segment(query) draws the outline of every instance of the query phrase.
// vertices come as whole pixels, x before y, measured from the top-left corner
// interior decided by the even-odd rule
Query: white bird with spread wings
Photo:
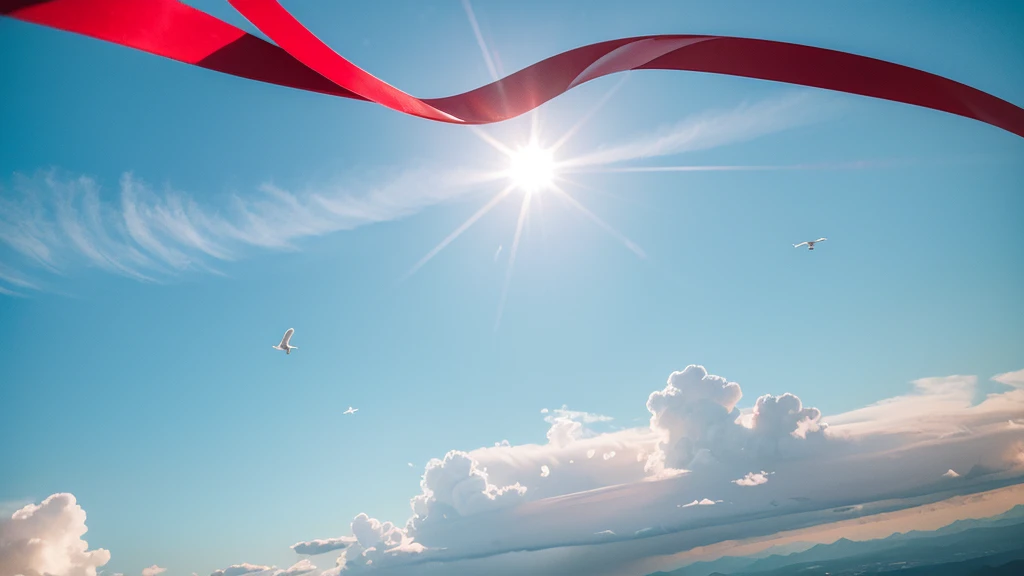
[[[798,244],[794,244],[794,249],[806,245],[808,248],[808,250],[814,250],[814,244],[828,240],[824,237],[818,238],[820,239],[810,241],[806,241]]]
[[[346,415],[353,414],[359,410],[358,408],[354,408],[350,406],[347,410],[342,413]]]
[[[294,333],[294,328],[289,328],[285,333],[279,345],[274,345],[273,348],[278,350],[282,350],[289,354],[292,349],[297,349],[297,346],[290,345],[291,338]]]

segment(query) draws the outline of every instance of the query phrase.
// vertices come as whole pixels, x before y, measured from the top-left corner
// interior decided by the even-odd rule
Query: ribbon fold
[[[992,95],[944,77],[894,63],[838,51],[781,42],[734,37],[698,35],[655,35],[605,41],[560,53],[482,87],[458,95],[429,99],[417,98],[382,81],[333,51],[283,8],[277,0],[227,0],[241,14],[276,44],[270,43],[177,0],[0,0],[0,15],[95,38],[219,72],[296,89],[373,102],[410,115],[441,122],[475,125],[499,122],[524,114],[574,87],[599,77],[629,70],[678,70],[746,77],[843,92],[919,106],[971,118],[1024,137],[1024,109]]]

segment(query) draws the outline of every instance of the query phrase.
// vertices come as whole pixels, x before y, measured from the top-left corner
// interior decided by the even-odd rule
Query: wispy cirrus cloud
[[[735,108],[709,111],[691,116],[675,124],[664,126],[651,133],[640,135],[623,142],[580,155],[563,163],[568,169],[610,165],[629,161],[662,157],[708,149],[751,140],[762,136],[821,121],[838,110],[839,104],[835,98],[815,91],[794,90],[782,96],[751,103],[745,103]]]
[[[28,290],[34,290],[39,287],[16,271],[0,263],[0,283],[4,283],[15,288],[20,288]],[[0,290],[5,290],[1,285]]]
[[[560,418],[565,418],[571,420],[577,420],[586,424],[612,421],[612,417],[600,414],[571,410],[565,405],[561,406],[563,407],[550,410],[546,409],[542,409],[542,413],[547,414],[544,419],[545,422],[551,423]]]
[[[65,177],[56,171],[17,177],[0,199],[0,241],[8,250],[0,267],[0,289],[7,291],[40,289],[45,283],[32,277],[68,273],[86,266],[141,281],[160,281],[186,271],[212,271],[215,263],[239,259],[255,249],[293,250],[300,240],[368,224],[402,218],[429,206],[472,192],[478,180],[467,172],[412,170],[361,195],[340,187],[329,191],[293,192],[265,183],[251,196],[230,195],[218,202],[199,203],[192,195],[172,190],[158,191],[131,173],[123,174],[115,190],[105,190],[96,180],[86,177]]]
[[[428,207],[480,192],[496,192],[500,175],[463,168],[408,168],[383,181],[351,176],[347,184],[295,191],[266,182],[249,193],[236,193],[213,200],[198,200],[196,195],[168,188],[156,189],[134,173],[126,172],[114,186],[86,176],[68,175],[53,170],[29,176],[19,175],[0,185],[0,294],[12,295],[43,289],[54,275],[66,275],[85,266],[145,282],[163,281],[186,271],[214,272],[218,263],[244,258],[255,250],[294,250],[303,239],[407,217]],[[564,163],[568,170],[674,155],[744,141],[821,119],[833,106],[828,98],[809,91],[798,91],[776,98],[721,111],[701,114],[625,142],[581,155]]]

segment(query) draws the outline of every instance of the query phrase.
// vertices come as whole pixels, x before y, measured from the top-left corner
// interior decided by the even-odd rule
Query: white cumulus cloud
[[[30,504],[14,512],[10,518],[0,520],[0,574],[31,576],[96,576],[97,568],[105,565],[110,559],[110,553],[105,549],[88,550],[88,544],[82,537],[87,532],[85,511],[78,505],[74,496],[65,492],[49,496],[40,505]]]
[[[465,452],[451,451],[442,459],[433,459],[428,463],[421,483],[422,493],[413,499],[412,508],[419,520],[415,525],[420,527],[431,522],[439,522],[450,516],[469,516],[514,505],[521,501],[527,489],[518,483],[499,487],[489,482],[488,473],[481,469],[475,459]]]
[[[704,499],[696,500],[696,499],[687,504],[677,506],[683,508],[687,508],[697,506],[709,506],[723,502],[720,500],[714,501],[706,498],[702,498]]]
[[[766,483],[768,481],[767,474],[763,471],[759,473],[753,473],[755,472],[748,473],[742,478],[731,481],[735,484],[748,487],[761,485]]]
[[[552,424],[546,435],[549,443],[555,446],[564,447],[581,438],[583,434],[583,424],[577,421],[564,417],[557,417],[552,420]]]

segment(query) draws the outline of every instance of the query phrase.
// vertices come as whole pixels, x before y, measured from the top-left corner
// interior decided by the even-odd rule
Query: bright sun
[[[552,186],[555,175],[555,164],[551,151],[532,144],[511,153],[508,175],[515,185],[530,194],[548,189]]]
[[[647,258],[641,248],[606,223],[573,197],[562,185],[567,184],[583,187],[564,176],[581,172],[581,168],[598,162],[581,162],[579,158],[555,161],[555,155],[581,125],[581,121],[549,146],[541,146],[539,117],[534,110],[529,135],[518,148],[512,148],[480,129],[473,127],[473,133],[500,153],[509,162],[504,170],[498,169],[474,174],[482,182],[491,182],[497,180],[506,180],[500,191],[426,254],[407,272],[406,277],[411,276],[517,189],[520,203],[515,229],[507,251],[503,252],[500,244],[494,256],[495,261],[504,253],[507,260],[505,279],[499,300],[495,329],[500,324],[508,289],[522,236],[533,205],[543,210],[540,195],[552,195],[562,200],[618,239],[640,258]],[[675,171],[676,167],[670,167],[665,170]]]

